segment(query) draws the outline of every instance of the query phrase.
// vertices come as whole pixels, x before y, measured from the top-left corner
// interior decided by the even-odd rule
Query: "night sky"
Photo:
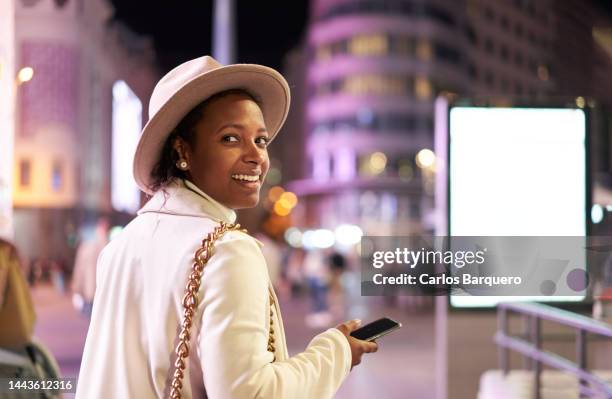
[[[137,33],[148,35],[153,38],[160,68],[164,72],[187,60],[211,53],[212,9],[212,0],[180,0],[172,2],[154,0],[150,1],[140,0],[112,0],[115,11],[114,19],[124,23]],[[237,44],[237,61],[242,62],[263,64],[277,69],[281,68],[284,54],[299,43],[304,37],[309,4],[306,0],[268,1],[236,0]]]
[[[111,0],[115,9],[114,19],[122,22],[138,33],[148,35],[153,38],[160,68],[163,74],[182,62],[211,52],[212,8],[213,0],[178,0],[169,5],[168,1],[152,0]],[[263,64],[281,70],[284,54],[304,39],[308,15],[308,0],[267,1],[235,0],[238,31],[237,36],[237,61],[242,62]],[[600,5],[602,11],[612,17],[612,0],[590,0]]]

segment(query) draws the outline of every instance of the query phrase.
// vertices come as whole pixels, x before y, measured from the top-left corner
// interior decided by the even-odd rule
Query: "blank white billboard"
[[[586,236],[586,195],[587,185],[586,162],[586,117],[583,110],[559,108],[512,108],[452,107],[449,114],[449,232],[451,236]],[[452,295],[451,304],[457,307],[472,307],[493,306],[501,300],[580,301],[583,297],[470,297]]]

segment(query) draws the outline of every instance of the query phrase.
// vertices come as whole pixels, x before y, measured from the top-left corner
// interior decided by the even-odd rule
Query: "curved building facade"
[[[433,146],[433,120],[434,98],[441,91],[461,92],[465,91],[468,61],[463,50],[467,45],[463,16],[465,5],[462,1],[358,0],[319,0],[313,2],[308,37],[306,136],[308,179],[295,182],[290,186],[306,201],[305,225],[331,228],[343,223],[359,224],[367,234],[402,234],[430,229],[429,220],[433,205],[433,182],[435,165],[430,164]]]

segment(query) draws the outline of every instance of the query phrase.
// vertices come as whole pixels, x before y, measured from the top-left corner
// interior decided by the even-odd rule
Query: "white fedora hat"
[[[159,161],[162,149],[168,137],[182,119],[196,106],[214,94],[231,89],[243,89],[253,95],[258,100],[271,139],[273,139],[283,124],[287,116],[290,103],[290,92],[288,84],[281,74],[272,68],[253,64],[238,64],[223,66],[210,56],[204,56],[181,64],[166,74],[155,86],[149,104],[149,120],[143,129],[134,157],[133,172],[135,180],[140,189],[146,193],[153,194],[151,172]]]

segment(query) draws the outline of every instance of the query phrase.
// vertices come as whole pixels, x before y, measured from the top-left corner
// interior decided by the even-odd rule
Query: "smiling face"
[[[195,126],[195,134],[193,146],[179,137],[175,143],[175,148],[188,165],[188,178],[203,191],[222,204],[232,209],[239,209],[253,207],[258,203],[260,189],[269,167],[267,148],[269,137],[261,110],[255,101],[245,94],[229,94],[212,100],[205,107],[201,118]]]

